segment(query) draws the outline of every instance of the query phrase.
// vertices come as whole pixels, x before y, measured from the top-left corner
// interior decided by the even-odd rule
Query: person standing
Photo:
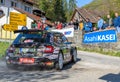
[[[83,30],[86,32],[91,32],[92,30],[92,24],[89,18],[87,18],[86,23],[85,22]]]
[[[58,20],[58,23],[56,27],[56,29],[62,29],[62,22],[61,24]]]
[[[75,20],[74,21],[74,30],[78,30],[79,23],[77,19]]]
[[[80,30],[83,30],[84,24],[83,20],[81,19],[80,18],[79,26]]]
[[[37,23],[37,29],[41,29],[42,25],[42,23],[39,19]]]
[[[43,23],[46,23],[46,17],[44,16],[41,18]]]
[[[111,28],[108,26],[108,22],[107,24],[105,20],[102,27],[102,29],[107,29],[108,27]]]
[[[107,19],[106,23],[108,24],[108,28],[109,28],[113,25],[113,21],[109,14],[107,15]]]
[[[20,29],[23,30],[27,30],[29,29],[25,26],[24,26]]]
[[[35,20],[31,23],[31,28],[34,29],[37,27],[37,24]]]
[[[104,20],[100,17],[102,16],[98,16],[98,20],[97,24],[98,30],[102,30],[102,29],[104,22]]]
[[[120,32],[120,17],[117,12],[116,14],[115,12],[115,17],[113,21],[114,26],[116,29],[119,34]]]
[[[50,25],[49,27],[46,23],[45,26],[44,30],[49,30],[50,29]]]

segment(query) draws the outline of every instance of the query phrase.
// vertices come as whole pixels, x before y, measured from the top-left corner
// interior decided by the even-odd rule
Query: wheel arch
[[[71,47],[70,54],[73,55],[74,48],[76,51],[77,49],[77,47]]]

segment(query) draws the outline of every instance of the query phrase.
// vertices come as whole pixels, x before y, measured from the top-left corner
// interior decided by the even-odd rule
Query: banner
[[[109,42],[117,42],[117,35],[115,30],[104,30],[106,31],[93,32],[84,34],[83,41],[83,43],[96,43]]]
[[[67,37],[74,37],[74,28],[64,28],[66,29],[62,29],[58,30],[59,29],[51,30],[53,31],[62,33]]]

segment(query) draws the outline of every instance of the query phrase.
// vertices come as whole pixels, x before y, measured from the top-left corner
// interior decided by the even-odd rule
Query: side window
[[[62,38],[62,40],[63,44],[64,42],[68,42],[68,40],[63,34],[61,38]]]
[[[0,4],[3,5],[5,4],[5,0],[0,0]]]
[[[0,17],[4,15],[4,14],[3,10],[0,10]]]
[[[31,13],[31,8],[28,6],[24,6],[24,10],[30,13]]]
[[[62,38],[60,36],[54,35],[54,43],[61,44],[62,42]]]
[[[17,7],[17,3],[12,1],[11,2],[11,7]]]

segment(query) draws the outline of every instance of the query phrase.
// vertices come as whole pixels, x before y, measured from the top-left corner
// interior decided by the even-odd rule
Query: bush
[[[0,42],[0,58],[4,56],[5,56],[5,52],[8,47],[9,47],[10,43],[8,42]]]
[[[102,48],[95,49],[85,48],[78,48],[78,50],[87,51],[91,52],[95,52],[107,55],[120,57],[120,52],[111,51],[111,50],[106,51]]]

